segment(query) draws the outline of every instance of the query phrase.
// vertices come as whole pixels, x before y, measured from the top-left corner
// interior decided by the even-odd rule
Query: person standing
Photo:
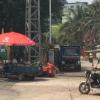
[[[89,62],[93,63],[93,53],[89,53]]]

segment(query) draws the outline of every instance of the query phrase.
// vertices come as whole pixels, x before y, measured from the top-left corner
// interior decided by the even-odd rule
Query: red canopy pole
[[[13,58],[13,46],[9,46],[9,50],[10,48],[9,53],[9,61],[12,62]]]

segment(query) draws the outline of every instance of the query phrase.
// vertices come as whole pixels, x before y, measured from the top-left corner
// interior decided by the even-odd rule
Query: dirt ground
[[[85,80],[84,75],[84,71],[82,72],[71,72],[56,74],[58,75],[54,78],[41,77],[37,77],[34,81],[25,81],[21,82],[15,81],[10,81],[6,79],[0,79],[0,100],[100,100],[100,92],[99,88],[97,91],[96,89],[94,90],[92,89],[90,93],[87,95],[83,95],[79,93],[78,89],[79,83]],[[86,64],[85,62],[84,64]]]

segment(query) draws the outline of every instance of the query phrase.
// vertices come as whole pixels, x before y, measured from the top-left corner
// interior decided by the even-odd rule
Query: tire
[[[90,91],[90,85],[85,82],[82,82],[79,86],[79,90],[81,94],[88,94]]]
[[[18,80],[21,81],[22,81],[26,78],[25,77],[23,74],[19,74],[18,76]]]
[[[79,72],[81,71],[81,66],[80,65],[76,67],[75,70]]]
[[[35,80],[35,76],[27,76],[27,80]]]
[[[56,75],[56,70],[54,69],[51,74],[48,74],[49,77],[55,77]]]

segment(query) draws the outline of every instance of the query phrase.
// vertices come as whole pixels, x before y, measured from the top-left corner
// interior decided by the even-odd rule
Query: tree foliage
[[[84,9],[81,8],[81,7],[77,9],[77,11],[72,10],[73,15],[74,13],[74,18],[70,18],[70,20],[63,25],[61,29],[61,33],[62,32],[60,39],[61,37],[62,43],[65,43],[65,40],[67,44],[83,45],[87,46],[88,47],[93,47],[95,43],[96,44],[100,43],[100,28],[99,30],[100,24],[100,3],[94,2],[96,3],[94,3],[90,5],[88,5],[88,7]]]
[[[0,27],[0,31],[3,27],[5,30],[6,31],[10,31],[11,30],[15,31],[24,32],[24,29],[25,25],[24,27],[25,19],[24,21],[25,17],[25,5],[24,1],[26,0],[1,0],[0,7],[1,11],[0,9],[1,12],[0,13],[1,18],[0,16],[0,23],[1,21]]]
[[[49,0],[40,0],[41,2],[40,1],[41,7],[41,12],[40,10],[41,14],[41,26],[42,32],[48,32],[49,28]],[[52,23],[59,23],[61,21],[62,15],[62,3],[58,1],[60,0],[51,0],[51,4],[52,2],[51,7],[51,11],[52,15],[51,13],[52,17]]]
[[[25,31],[25,8],[26,0],[0,0],[0,32],[3,27],[5,29],[5,33],[7,31],[11,31],[11,30],[20,32],[24,33]],[[41,26],[42,32],[44,32],[48,31],[49,10],[49,0],[40,0],[40,5],[41,3],[40,7],[41,17]],[[61,13],[60,10],[61,12],[60,6],[61,8],[61,4],[62,3],[58,2],[58,0],[52,0],[52,12],[53,16],[55,19],[56,21],[56,17],[59,18],[61,17]]]

